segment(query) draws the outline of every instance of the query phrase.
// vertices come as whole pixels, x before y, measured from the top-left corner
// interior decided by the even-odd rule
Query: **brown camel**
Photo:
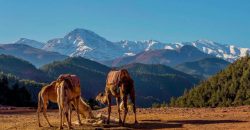
[[[105,93],[99,93],[96,98],[96,100],[104,104],[108,104],[108,118],[107,123],[108,125],[110,121],[111,105],[111,98],[113,95],[116,99],[117,106],[119,118],[119,123],[123,123],[122,124],[124,127],[126,117],[128,110],[127,105],[127,101],[128,95],[130,95],[130,99],[133,104],[133,108],[135,123],[137,123],[135,102],[135,94],[134,83],[127,70],[126,69],[122,69],[118,71],[111,70],[108,74],[106,82]],[[120,105],[120,100],[121,98],[124,106],[124,113],[123,122],[121,121],[120,110],[119,103]]]
[[[65,74],[63,74],[59,76],[57,80],[57,81],[61,82],[67,80],[71,82],[69,83],[71,83],[73,87],[71,93],[72,91],[71,95],[71,98],[76,110],[78,119],[79,125],[83,125],[82,124],[80,120],[79,111],[79,106],[81,95],[80,79],[75,75]]]
[[[60,127],[58,128],[62,129],[63,127],[63,122],[64,116],[66,117],[68,125],[69,130],[70,129],[72,128],[71,121],[71,106],[70,101],[73,100],[74,100],[74,92],[73,88],[74,89],[69,80],[70,79],[65,79],[61,82],[60,82],[56,88],[57,90],[57,103],[59,108],[60,122]]]
[[[48,124],[52,127],[52,126],[48,120],[46,112],[49,101],[54,102],[52,103],[57,103],[57,88],[58,84],[64,80],[62,79],[70,79],[72,86],[73,84],[74,90],[74,97],[76,97],[71,103],[73,104],[76,110],[78,118],[79,124],[81,124],[80,118],[79,116],[79,101],[81,100],[77,98],[80,98],[80,82],[78,77],[74,75],[71,75],[71,76],[67,74],[68,75],[60,75],[58,79],[50,84],[46,86],[44,86],[41,90],[38,95],[38,109],[37,107],[38,123],[39,127],[41,127],[40,120],[40,115],[39,115],[42,108],[43,108],[43,114]],[[83,106],[85,106],[84,105],[80,105]],[[82,104],[84,103],[82,103],[80,102]],[[82,113],[84,113],[83,111]]]

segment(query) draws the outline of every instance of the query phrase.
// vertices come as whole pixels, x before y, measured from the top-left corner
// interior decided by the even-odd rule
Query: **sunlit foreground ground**
[[[125,127],[121,127],[114,123],[110,125],[89,126],[85,125],[82,126],[74,125],[74,129],[200,129],[211,129],[215,130],[218,129],[245,130],[250,129],[250,106],[245,106],[243,107],[217,108],[165,108],[143,109],[138,109],[138,118],[139,124],[135,125],[133,123],[133,114],[134,113],[130,112],[127,119],[127,123]],[[23,109],[19,109],[7,110],[0,110],[0,129],[3,130],[9,129],[32,130],[51,130],[58,129],[59,123],[59,118],[57,110],[52,110],[48,112],[48,116],[50,121],[54,127],[49,127],[41,113],[41,120],[43,127],[38,127],[37,122],[37,118],[35,110],[22,108]],[[103,110],[94,111],[95,114],[100,113],[107,114],[107,108],[101,109]],[[112,116],[117,117],[117,113],[115,108],[112,108]],[[76,116],[74,113],[73,117],[73,121],[76,121]]]

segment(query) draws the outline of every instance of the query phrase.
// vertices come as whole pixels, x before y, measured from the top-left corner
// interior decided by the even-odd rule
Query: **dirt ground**
[[[138,113],[137,112],[139,124],[135,125],[133,123],[134,120],[132,111],[131,113],[130,111],[127,119],[127,123],[125,127],[121,127],[115,123],[109,125],[89,126],[85,125],[81,126],[75,125],[73,127],[78,130],[83,129],[178,129],[183,130],[188,129],[192,129],[202,130],[200,129],[209,130],[223,129],[240,130],[245,130],[250,129],[250,106],[244,106],[240,107],[218,108],[155,108],[151,109],[151,108],[146,109],[140,108],[137,109]],[[38,127],[36,114],[35,109],[23,108],[0,108],[0,130],[14,129],[27,130],[51,130],[58,129],[59,123],[59,118],[57,110],[49,110],[48,115],[50,121],[54,127],[49,127],[41,113],[41,122],[44,127]],[[93,112],[96,114],[100,113],[107,114],[107,108]],[[117,113],[115,109],[116,108],[112,108],[112,112],[111,116],[117,117]],[[77,120],[76,119],[76,115],[73,115],[73,121]]]

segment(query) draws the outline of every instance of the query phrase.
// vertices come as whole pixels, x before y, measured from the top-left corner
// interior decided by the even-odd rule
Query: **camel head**
[[[96,97],[96,101],[97,101],[103,104],[107,104],[107,95],[103,92],[99,93]]]
[[[86,111],[85,110],[84,115],[81,115],[84,117],[85,116],[86,119],[93,119],[94,117],[94,113],[93,115],[91,107],[88,107]]]

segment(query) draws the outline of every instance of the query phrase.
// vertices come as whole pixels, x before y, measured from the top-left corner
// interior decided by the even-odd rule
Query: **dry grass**
[[[79,126],[75,125],[74,128],[77,129],[132,129],[200,129],[214,129],[212,130],[221,129],[230,129],[234,130],[236,129],[243,130],[250,129],[250,106],[243,106],[241,107],[217,108],[165,108],[143,109],[138,109],[138,118],[139,124],[135,125],[133,123],[133,114],[131,111],[128,116],[126,127],[121,127],[117,124],[94,126]],[[14,108],[11,110],[0,110],[0,130],[12,129],[29,130],[35,129],[38,130],[51,130],[58,129],[59,123],[59,118],[57,110],[53,110],[48,112],[48,116],[50,121],[54,127],[50,128],[41,115],[41,122],[43,126],[39,128],[37,122],[37,117],[35,111],[30,109],[24,108]],[[102,113],[107,114],[107,108],[100,110],[93,112],[95,113]],[[112,116],[118,116],[114,107],[112,110]],[[76,119],[76,115],[73,115],[73,121],[77,120]]]

